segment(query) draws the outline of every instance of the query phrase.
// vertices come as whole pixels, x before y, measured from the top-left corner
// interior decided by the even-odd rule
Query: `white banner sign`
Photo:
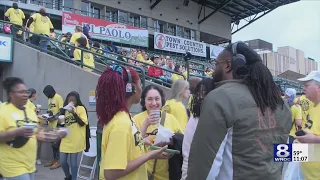
[[[197,56],[206,57],[206,44],[188,39],[186,39],[179,37],[155,32],[154,35],[154,48],[157,49],[174,52],[180,53],[184,53],[189,52],[193,55]]]
[[[12,37],[11,35],[1,34],[0,35],[0,62],[12,62],[13,45],[12,41]]]
[[[218,56],[224,49],[223,47],[212,45],[210,45],[210,58],[212,59],[216,59]]]

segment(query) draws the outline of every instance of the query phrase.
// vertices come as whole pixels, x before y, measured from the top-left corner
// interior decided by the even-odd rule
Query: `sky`
[[[273,11],[236,33],[232,37],[233,42],[241,40],[243,41],[255,39],[260,39],[264,40],[273,44],[273,50],[276,51],[278,47],[285,46],[290,46],[297,49],[304,51],[305,57],[309,57],[314,59],[319,63],[320,61],[320,0],[301,0],[301,1],[283,6],[279,7]]]

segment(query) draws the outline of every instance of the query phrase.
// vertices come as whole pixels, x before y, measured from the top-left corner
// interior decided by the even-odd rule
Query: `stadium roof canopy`
[[[200,24],[214,14],[218,12],[225,14],[231,17],[232,29],[232,34],[236,33],[242,29],[275,9],[281,6],[299,1],[300,0],[191,0],[201,5],[202,5],[198,15],[199,23]],[[239,26],[240,20],[244,20],[247,22],[239,28]],[[235,29],[234,26],[238,26]]]

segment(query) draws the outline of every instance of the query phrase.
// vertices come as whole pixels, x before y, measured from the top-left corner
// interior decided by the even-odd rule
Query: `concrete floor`
[[[61,168],[60,168],[53,170],[48,169],[50,168],[45,167],[42,165],[38,165],[36,166],[37,168],[37,172],[35,174],[35,180],[64,180],[65,177],[63,172]]]
[[[36,165],[37,171],[35,174],[35,180],[64,180],[65,176],[63,171],[61,167],[57,169],[51,170],[48,168],[43,166],[44,163],[41,164],[43,165]],[[87,173],[82,170],[80,174],[84,174],[82,175],[88,176],[88,173]],[[96,173],[95,180],[97,180],[97,175]],[[80,180],[80,178],[77,179]]]

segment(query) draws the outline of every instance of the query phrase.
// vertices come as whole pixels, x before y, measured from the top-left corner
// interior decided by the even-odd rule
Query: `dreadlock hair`
[[[165,97],[164,93],[162,89],[155,85],[149,85],[145,87],[142,93],[141,98],[140,104],[142,108],[142,111],[146,111],[147,109],[146,110],[145,99],[146,97],[148,92],[153,89],[159,92],[161,99],[162,106],[166,105],[165,104]]]
[[[195,91],[192,98],[190,110],[193,115],[193,117],[200,117],[200,113],[203,101],[205,97],[210,91],[214,89],[214,84],[213,80],[209,78],[204,78],[206,79],[201,80],[197,85],[195,89]]]
[[[252,95],[257,105],[260,109],[264,116],[265,109],[270,108],[273,113],[281,103],[282,106],[284,103],[281,97],[281,95],[278,87],[274,81],[271,73],[267,67],[263,64],[261,58],[255,51],[250,48],[244,43],[240,42],[237,46],[237,53],[245,56],[246,60],[246,65],[242,66],[236,68],[233,73],[233,79],[243,79],[248,88]],[[232,54],[232,43],[225,48]]]
[[[96,87],[96,110],[100,125],[104,125],[108,124],[114,116],[120,111],[126,111],[129,115],[129,110],[127,106],[127,99],[130,98],[126,96],[126,91],[125,87],[128,80],[128,76],[126,71],[123,67],[122,74],[115,71],[109,67],[103,72],[99,78],[98,83]],[[139,80],[139,76],[137,72],[133,69],[129,67],[125,67],[130,71],[132,78],[133,84],[136,84]]]

